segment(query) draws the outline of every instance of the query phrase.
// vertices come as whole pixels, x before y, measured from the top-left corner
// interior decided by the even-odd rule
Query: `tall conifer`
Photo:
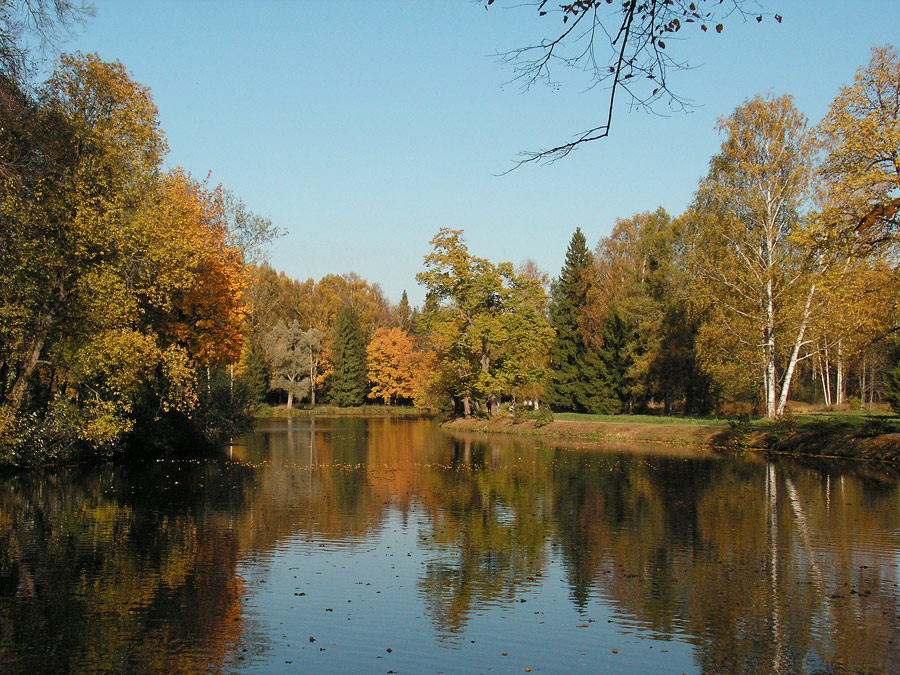
[[[566,255],[565,263],[553,288],[551,311],[551,322],[556,334],[551,350],[551,376],[545,399],[555,409],[582,412],[598,410],[598,403],[608,398],[606,373],[598,354],[592,352],[586,346],[579,327],[580,318],[587,302],[590,269],[593,264],[593,257],[586,244],[586,239],[578,227],[570,242]]]
[[[351,307],[347,306],[338,311],[332,348],[332,360],[334,371],[329,379],[329,396],[331,403],[340,406],[355,406],[364,404],[367,389],[366,346],[358,315]]]

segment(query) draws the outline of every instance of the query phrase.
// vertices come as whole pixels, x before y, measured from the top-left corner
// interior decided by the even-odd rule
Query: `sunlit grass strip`
[[[632,415],[614,415],[571,413],[554,413],[554,419],[558,420],[580,422],[592,422],[634,424],[651,424],[656,425],[660,424],[673,425],[702,426],[720,426],[726,423],[727,419],[711,417],[686,417],[636,414]]]

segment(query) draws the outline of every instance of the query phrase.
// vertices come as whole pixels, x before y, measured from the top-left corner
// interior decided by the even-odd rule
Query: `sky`
[[[760,0],[762,11],[781,14],[783,21],[729,21],[721,34],[684,31],[666,49],[692,69],[670,73],[670,88],[696,104],[690,114],[629,112],[624,98],[616,108],[611,137],[585,146],[551,165],[527,165],[506,174],[521,152],[553,146],[602,121],[607,93],[575,73],[558,72],[562,86],[522,89],[496,55],[530,43],[558,27],[559,16],[537,17],[534,8],[512,1],[506,7],[465,0],[258,0],[93,0],[97,13],[62,49],[97,54],[104,60],[122,62],[135,80],[150,88],[170,150],[165,162],[234,191],[253,212],[268,217],[287,233],[274,244],[269,264],[298,280],[352,272],[379,286],[393,303],[407,290],[411,304],[420,306],[426,293],[415,281],[432,237],[443,227],[463,230],[471,254],[497,262],[533,260],[552,277],[559,274],[572,233],[580,226],[591,246],[610,233],[617,220],[662,206],[674,216],[684,212],[721,141],[715,121],[758,93],[789,94],[813,124],[820,120],[839,91],[869,59],[871,47],[899,41],[900,5],[896,0]]]

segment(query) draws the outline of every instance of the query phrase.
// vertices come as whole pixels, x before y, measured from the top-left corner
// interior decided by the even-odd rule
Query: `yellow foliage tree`
[[[900,148],[900,53],[892,46],[873,47],[871,61],[857,72],[853,84],[842,88],[819,127],[819,140],[827,154],[821,170],[824,186],[820,197],[824,203],[823,220],[825,225],[855,239],[861,236],[874,244],[892,241],[900,224],[900,163],[897,158]]]
[[[368,397],[373,399],[382,398],[386,405],[391,405],[398,399],[414,399],[416,395],[416,382],[421,379],[420,374],[422,370],[423,358],[421,353],[416,347],[414,339],[407,333],[399,328],[377,329],[366,349],[367,353],[368,379],[372,386]]]

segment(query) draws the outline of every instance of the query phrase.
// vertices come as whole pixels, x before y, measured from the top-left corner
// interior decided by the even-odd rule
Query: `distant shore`
[[[433,416],[429,411],[415,407],[398,405],[393,406],[379,405],[366,405],[351,407],[342,407],[327,405],[317,406],[313,408],[298,407],[289,409],[283,405],[278,406],[264,406],[253,413],[255,418],[273,418],[331,416],[378,417],[419,418]]]
[[[602,442],[664,443],[674,445],[746,451],[763,451],[781,454],[900,462],[900,435],[894,427],[893,420],[884,421],[880,418],[863,418],[858,422],[849,422],[842,418],[833,420],[826,417],[803,419],[789,426],[765,421],[747,422],[730,422],[726,420],[694,420],[690,418],[658,418],[649,420],[641,416],[620,415],[599,421],[583,419],[557,419],[539,428],[533,419],[515,423],[512,418],[478,419],[453,419],[441,425],[448,431],[491,433]]]
[[[622,415],[620,421],[581,421],[557,419],[539,428],[533,419],[515,423],[512,418],[502,417],[492,419],[458,418],[444,423],[441,427],[451,431],[493,433],[595,441],[636,442],[661,442],[675,445],[708,446],[715,437],[728,429],[727,421],[720,424],[690,424],[678,423],[630,421],[628,416]]]

